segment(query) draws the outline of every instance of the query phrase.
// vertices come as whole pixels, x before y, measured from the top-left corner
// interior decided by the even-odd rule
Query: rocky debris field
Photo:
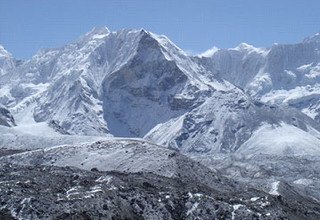
[[[91,172],[69,167],[39,166],[24,166],[7,164],[0,168],[0,219],[319,219],[320,213],[320,204],[311,201],[302,197],[297,201],[292,198],[271,195],[245,187],[243,191],[226,193],[221,193],[201,183],[189,182],[183,182],[177,178],[169,178],[149,173],[135,173],[101,172],[93,168]]]

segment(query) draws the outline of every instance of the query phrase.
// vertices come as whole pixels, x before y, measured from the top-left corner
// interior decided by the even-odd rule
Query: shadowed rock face
[[[197,103],[199,94],[191,100],[184,98],[176,100],[175,95],[182,93],[185,89],[197,93],[200,89],[195,86],[191,86],[191,81],[186,74],[178,66],[176,61],[166,58],[162,47],[157,40],[150,35],[142,31],[142,35],[135,55],[129,62],[120,69],[107,76],[104,80],[102,85],[103,93],[102,97],[103,103],[104,118],[107,121],[110,132],[116,136],[125,136],[142,137],[151,129],[158,124],[164,122],[181,114],[193,108]]]
[[[4,107],[0,105],[0,125],[7,126],[7,127],[11,127],[16,125],[15,122],[15,121],[9,110]]]
[[[0,168],[0,186],[1,194],[0,201],[1,205],[0,218],[12,219],[21,218],[31,219],[37,218],[44,219],[48,218],[59,219],[167,219],[228,219],[234,218],[239,219],[315,219],[319,218],[319,205],[303,198],[299,198],[304,205],[297,204],[293,198],[285,198],[267,195],[261,192],[244,188],[240,191],[219,192],[199,183],[183,181],[176,179],[167,178],[147,173],[125,174],[114,172],[85,171],[72,168],[47,167],[43,166],[36,167],[5,165]]]

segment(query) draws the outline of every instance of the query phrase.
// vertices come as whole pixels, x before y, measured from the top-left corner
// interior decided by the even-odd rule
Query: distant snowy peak
[[[86,33],[86,36],[92,35],[91,36],[99,34],[101,35],[110,33],[110,30],[106,27],[94,27],[90,32]]]
[[[313,42],[316,43],[320,43],[320,32],[319,32],[315,34],[309,37],[308,37],[303,40],[303,43],[309,43]]]
[[[2,57],[12,58],[12,56],[1,44],[0,47],[0,59],[4,58]]]
[[[246,43],[240,43],[237,47],[228,49],[231,50],[243,51],[249,53],[254,52],[259,54],[263,54],[266,55],[269,51],[269,49],[263,48],[258,48]]]
[[[79,40],[84,40],[97,39],[101,39],[107,36],[110,32],[108,28],[106,27],[99,27],[101,28],[96,27],[94,28],[83,36],[79,38],[81,39]]]
[[[1,45],[0,46],[0,77],[5,75],[11,72],[12,72],[15,67],[15,61],[11,54]],[[1,84],[1,78],[0,80],[0,86]]]
[[[198,55],[197,56],[197,57],[202,58],[213,58],[215,55],[220,56],[219,52],[225,53],[227,51],[236,51],[247,54],[253,53],[253,52],[258,54],[266,56],[270,49],[266,48],[263,48],[255,47],[249,44],[245,43],[240,43],[239,45],[234,48],[224,49],[219,49],[218,47],[214,47],[209,49],[202,53]]]
[[[214,46],[215,47],[213,47],[198,55],[198,57],[203,58],[201,57],[205,57],[207,58],[212,57],[218,50],[219,52],[219,48],[218,48]]]

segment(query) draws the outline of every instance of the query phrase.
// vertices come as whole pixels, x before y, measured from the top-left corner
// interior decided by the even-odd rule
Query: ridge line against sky
[[[0,43],[15,57],[19,59],[28,59],[42,48],[57,48],[74,41],[94,27],[106,26],[112,31],[127,28],[138,29],[142,28],[158,34],[164,34],[178,46],[187,52],[196,54],[207,50],[215,46],[219,48],[229,48],[234,47],[243,42],[259,47],[268,47],[275,43],[295,43],[300,42],[305,38],[320,31],[320,0],[270,0],[266,1],[258,0],[199,0],[195,1],[171,0],[154,1],[144,0],[133,1],[129,0],[80,0],[76,1],[72,0],[0,0]]]

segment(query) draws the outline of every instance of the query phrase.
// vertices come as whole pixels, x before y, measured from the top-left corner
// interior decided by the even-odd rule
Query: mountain
[[[189,56],[166,37],[143,30],[123,30],[112,32],[105,28],[95,28],[74,42],[61,48],[41,50],[29,60],[17,63],[9,77],[1,77],[0,81],[5,86],[0,88],[1,97],[0,101],[7,106],[15,118],[18,128],[31,124],[35,126],[40,123],[55,124],[62,131],[72,135],[131,137],[145,138],[156,143],[177,149],[186,154],[213,154],[219,152],[234,152],[242,148],[248,149],[252,152],[269,151],[274,154],[273,149],[264,147],[273,145],[280,153],[305,154],[319,153],[320,147],[320,127],[313,120],[291,108],[259,103],[255,101],[256,95],[249,96],[241,87],[249,80],[255,78],[255,72],[266,62],[277,62],[268,57],[272,49],[258,49],[246,44],[241,44],[236,48],[228,50],[216,50],[208,55],[200,57]],[[277,142],[259,142],[259,138],[267,131],[272,137],[281,132],[290,131],[288,138],[306,136],[302,139],[296,138],[294,142],[284,139]],[[309,51],[305,59],[316,56]],[[240,65],[245,56],[247,65]],[[302,43],[313,45],[306,48],[313,48],[316,43]],[[240,76],[241,71],[247,73],[246,77]],[[305,144],[309,148],[303,150]]]
[[[167,120],[171,115],[148,122],[141,117],[142,109],[132,108],[130,117],[139,115],[141,120],[138,126],[136,121],[130,121],[129,116],[119,116],[119,108],[124,107],[114,94],[120,92],[113,89],[120,83],[124,83],[132,77],[136,82],[144,80],[144,86],[139,84],[140,88],[135,85],[127,85],[128,93],[138,100],[125,106],[139,105],[139,97],[145,98],[140,105],[149,105],[158,103],[149,113],[163,115],[170,112],[167,99],[171,98],[170,102],[174,105],[175,100],[170,93],[176,93],[183,90],[183,85],[179,88],[173,88],[175,84],[185,83],[195,67],[187,63],[189,58],[166,38],[162,36],[158,36],[143,30],[124,30],[116,32],[110,32],[105,28],[93,30],[81,38],[75,43],[59,49],[43,50],[39,52],[30,60],[24,62],[16,68],[14,76],[3,83],[9,88],[2,88],[10,91],[5,95],[7,99],[3,104],[11,107],[14,114],[24,114],[24,109],[30,107],[33,111],[33,117],[36,122],[51,120],[58,121],[60,126],[72,133],[91,135],[100,135],[106,133],[110,133],[123,136],[141,136],[161,121]],[[199,86],[205,87],[204,83],[194,78],[194,85],[188,85],[197,92]],[[171,60],[180,59],[180,66],[192,69],[184,72],[178,68],[178,63]],[[158,79],[157,86],[149,87],[151,80]],[[160,70],[153,76],[148,74],[156,68]],[[159,100],[159,96],[164,96],[163,100]],[[142,75],[136,77],[137,71]],[[180,114],[172,112],[173,116]],[[129,75],[129,68],[133,75]],[[167,104],[160,104],[164,100]],[[147,109],[143,108],[144,114]]]
[[[212,97],[207,99],[202,105],[183,115],[157,126],[144,137],[155,142],[178,150],[189,155],[193,155],[202,154],[207,156],[219,153],[244,152],[248,154],[258,154],[260,153],[286,155],[288,154],[295,155],[307,154],[312,155],[319,155],[320,144],[319,139],[320,135],[319,130],[319,125],[310,118],[294,109],[288,108],[280,108],[253,101],[239,92],[232,91],[230,92],[215,92]]]
[[[320,56],[320,40],[319,33],[307,38],[300,43],[287,45],[275,44],[269,48],[256,48],[247,44],[240,44],[237,48],[216,50],[210,57],[195,57],[196,60],[204,65],[209,70],[244,90],[253,97],[263,102],[278,105],[287,105],[298,109],[319,122],[320,102],[319,104]]]

